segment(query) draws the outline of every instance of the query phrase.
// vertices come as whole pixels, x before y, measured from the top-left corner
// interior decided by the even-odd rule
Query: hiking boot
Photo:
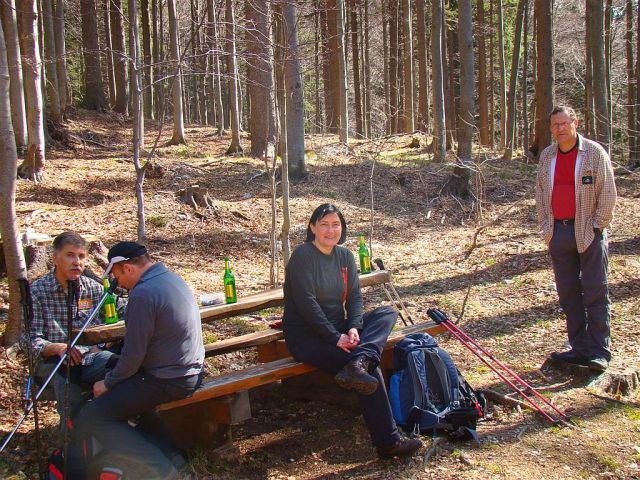
[[[554,352],[550,354],[549,358],[555,361],[577,365],[588,366],[589,362],[589,359],[578,354],[572,350],[561,352]]]
[[[418,438],[406,438],[402,437],[393,445],[386,447],[376,447],[379,458],[384,459],[391,459],[395,457],[408,457],[413,455],[423,444]]]
[[[609,367],[609,362],[605,358],[601,357],[591,357],[588,362],[588,366],[590,370],[598,372],[603,372]]]
[[[348,390],[352,389],[361,394],[366,395],[370,395],[374,393],[378,387],[378,380],[369,373],[369,368],[373,366],[370,359],[363,355],[361,355],[350,361],[335,375],[335,379],[339,386]]]

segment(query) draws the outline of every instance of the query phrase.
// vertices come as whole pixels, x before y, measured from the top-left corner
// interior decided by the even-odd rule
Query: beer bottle
[[[118,316],[116,306],[115,296],[111,293],[107,295],[107,296],[103,304],[104,312],[104,324],[112,324],[118,322]],[[103,281],[104,293],[109,289],[110,285],[108,278],[104,278]]]
[[[366,245],[364,235],[359,235],[359,252],[360,268],[361,274],[366,274],[371,272],[371,268],[370,257],[368,249]]]
[[[233,303],[237,302],[235,279],[234,275],[231,271],[229,257],[224,257],[225,265],[223,279],[224,286],[225,292],[225,300],[227,304]]]

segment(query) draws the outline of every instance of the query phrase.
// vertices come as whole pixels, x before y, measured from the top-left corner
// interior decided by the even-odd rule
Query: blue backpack
[[[397,424],[407,432],[415,434],[445,432],[453,439],[460,440],[472,439],[479,444],[479,440],[476,430],[476,421],[484,416],[485,401],[483,396],[475,392],[462,376],[448,353],[439,346],[433,337],[425,333],[416,333],[407,336],[394,347],[393,358],[395,372],[390,379],[389,396],[394,418]]]

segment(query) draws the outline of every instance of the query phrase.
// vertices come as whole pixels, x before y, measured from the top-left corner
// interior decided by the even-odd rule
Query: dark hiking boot
[[[570,350],[563,352],[554,352],[550,354],[549,358],[555,361],[572,364],[584,366],[588,366],[589,363],[589,359],[578,354],[572,350]]]
[[[598,372],[604,372],[609,367],[609,362],[605,358],[599,357],[591,357],[588,362],[588,366],[590,370]]]
[[[388,447],[378,447],[376,448],[379,458],[384,459],[391,459],[395,457],[408,457],[413,455],[416,451],[422,447],[422,442],[416,438],[405,438],[403,437],[394,444]]]
[[[370,395],[374,393],[378,387],[378,380],[368,372],[372,366],[372,362],[368,357],[361,355],[350,361],[336,374],[335,379],[339,386],[348,390],[352,389],[361,394],[366,395]]]

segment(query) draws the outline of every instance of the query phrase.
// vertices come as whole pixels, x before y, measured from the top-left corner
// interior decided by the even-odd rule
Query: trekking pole
[[[517,374],[480,345],[457,326],[450,322],[449,318],[441,311],[437,309],[429,309],[428,314],[436,323],[441,324],[464,345],[477,356],[515,391],[520,394],[540,413],[548,420],[557,424],[559,420],[554,419],[545,412],[523,391],[505,377],[492,365],[487,360],[481,356],[478,350],[483,353],[497,365],[509,374],[525,388],[567,421],[569,417],[552,404]]]
[[[44,471],[42,461],[42,447],[40,435],[39,420],[37,405],[37,399],[35,395],[35,388],[33,388],[34,370],[34,363],[32,346],[30,341],[31,325],[33,314],[33,309],[29,281],[25,278],[18,278],[21,298],[20,302],[22,307],[24,328],[26,339],[26,343],[28,370],[29,378],[28,376],[27,391],[25,397],[25,412],[27,411],[30,398],[33,405],[34,419],[34,430],[39,478],[44,479]]]
[[[384,282],[381,286],[388,300],[395,308],[397,310],[400,317],[405,326],[408,326],[407,319],[413,326],[414,322],[411,313],[402,300],[391,280],[390,280],[388,287]],[[384,265],[382,259],[378,258],[373,261],[379,270],[386,270]],[[400,305],[399,309],[396,304]]]
[[[64,390],[63,449],[63,478],[67,479],[68,465],[69,432],[70,404],[69,397],[71,369],[71,359],[69,356],[66,363],[66,370]],[[74,313],[74,308],[78,299],[78,280],[67,280],[67,353],[71,352],[71,335],[73,327]]]
[[[112,294],[117,287],[117,280],[114,279],[111,283],[110,287],[103,295],[83,324],[71,343],[70,348],[74,347],[80,338],[84,331],[99,313],[102,306],[109,294]],[[43,383],[41,387],[36,394],[34,399],[37,401],[40,397],[69,354],[69,350],[67,350],[60,358],[58,362],[52,371]],[[7,436],[0,447],[0,452],[2,452],[22,423],[26,418],[34,406],[33,400],[31,401],[22,417]]]

